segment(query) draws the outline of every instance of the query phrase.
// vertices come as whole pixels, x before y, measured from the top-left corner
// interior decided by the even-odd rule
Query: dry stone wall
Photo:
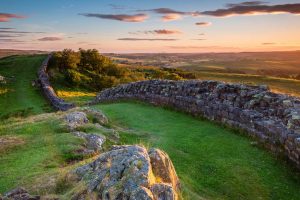
[[[251,136],[255,138],[267,148],[286,157],[300,168],[300,100],[296,98],[285,95],[273,93],[265,86],[253,86],[238,84],[231,84],[214,81],[198,81],[200,80],[184,81],[151,80],[125,84],[114,88],[103,90],[95,99],[91,104],[121,100],[140,100],[157,105],[171,107],[175,109],[189,113],[195,116],[201,116],[211,120],[221,122],[232,127],[244,130]]]
[[[42,90],[45,96],[49,101],[54,108],[58,110],[65,111],[75,107],[75,105],[74,104],[65,102],[65,101],[57,96],[49,81],[49,77],[47,73],[47,69],[48,63],[51,57],[51,53],[43,62],[38,72],[38,80]]]

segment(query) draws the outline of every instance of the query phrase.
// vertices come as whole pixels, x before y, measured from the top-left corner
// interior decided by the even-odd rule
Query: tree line
[[[115,86],[119,84],[142,80],[157,79],[167,79],[174,80],[191,79],[196,78],[194,74],[177,69],[161,68],[147,68],[142,66],[135,68],[131,68],[120,66],[113,62],[109,57],[102,55],[95,49],[80,49],[77,52],[70,49],[65,49],[62,51],[55,52],[50,60],[48,69],[51,79],[69,86],[80,87],[86,88],[86,89],[98,91],[107,88]]]

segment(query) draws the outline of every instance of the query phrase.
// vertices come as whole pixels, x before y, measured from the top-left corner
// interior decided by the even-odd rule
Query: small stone
[[[90,121],[87,118],[86,114],[83,112],[72,112],[70,113],[65,116],[65,120],[69,129],[72,130],[74,130],[79,127],[83,125],[88,123]]]

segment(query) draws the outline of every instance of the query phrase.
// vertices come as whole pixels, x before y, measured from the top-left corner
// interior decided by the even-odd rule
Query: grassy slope
[[[45,179],[41,183],[45,185],[45,189],[49,190],[50,186],[46,184],[49,181],[55,181],[52,176],[56,176],[67,162],[73,155],[73,150],[77,149],[82,144],[82,140],[74,137],[70,134],[63,131],[63,129],[59,129],[59,120],[53,115],[49,114],[48,116],[44,117],[38,115],[33,117],[9,120],[4,123],[0,124],[0,137],[14,137],[22,140],[23,144],[8,148],[4,151],[0,151],[0,194],[18,186],[26,186],[26,188],[42,192],[43,188],[37,182],[39,178]]]
[[[16,77],[6,85],[2,85],[1,90],[8,91],[0,96],[0,133],[0,141],[7,138],[12,139],[8,145],[0,149],[0,193],[4,192],[17,186],[24,185],[28,188],[35,184],[35,180],[42,176],[46,176],[45,183],[53,174],[57,174],[67,162],[71,158],[76,155],[71,152],[79,147],[82,141],[65,132],[59,128],[59,122],[57,114],[36,115],[28,118],[27,115],[42,113],[51,109],[45,98],[41,94],[39,89],[31,86],[31,81],[36,79],[36,72],[45,56],[40,55],[34,56],[14,56],[6,58],[0,60],[0,74],[9,77]],[[19,143],[19,145],[14,144]]]
[[[49,107],[43,96],[41,94],[39,88],[34,88],[31,84],[32,81],[36,79],[36,73],[42,62],[45,57],[44,55],[37,55],[33,56],[13,56],[6,58],[0,59],[0,74],[6,77],[13,77],[4,85],[0,85],[0,90],[5,92],[0,93],[0,117],[11,115],[22,115],[30,113],[32,114],[45,112],[45,110],[49,110]]]
[[[280,160],[277,160],[265,151],[251,145],[249,139],[239,136],[232,131],[206,121],[202,121],[183,114],[142,104],[126,103],[117,103],[115,104],[97,105],[96,108],[102,109],[110,118],[114,125],[125,127],[138,133],[137,135],[122,133],[123,143],[145,143],[152,146],[161,148],[167,152],[170,156],[183,183],[184,189],[184,196],[190,199],[196,199],[200,196],[216,199],[298,199],[300,195],[300,176],[294,174],[292,169]]]
[[[299,185],[299,176],[292,172],[291,168],[274,158],[264,151],[250,145],[250,141],[243,137],[239,136],[228,130],[206,121],[201,121],[190,117],[184,114],[174,112],[141,104],[119,103],[120,104],[102,105],[97,106],[105,111],[112,120],[112,124],[129,128],[134,130],[121,133],[122,143],[133,143],[140,142],[164,149],[168,152],[173,161],[184,186],[184,193],[187,198],[196,199],[201,196],[217,199],[296,199],[300,196]],[[70,152],[78,147],[82,142],[68,134],[59,128],[59,121],[56,114],[48,114],[16,119],[8,119],[0,123],[0,137],[13,136],[23,141],[22,145],[11,147],[0,153],[0,193],[8,190],[18,185],[26,185],[27,187],[38,186],[37,191],[41,192],[44,187],[42,183],[51,184],[53,177],[60,173],[67,164],[67,160],[73,156]],[[0,97],[0,115],[14,114],[32,107],[31,113],[41,113],[49,108],[37,89],[30,85],[43,58],[42,56],[18,56],[9,58],[0,61],[0,74],[7,76],[15,75],[16,79],[9,84],[8,92]],[[80,103],[83,99],[81,93],[78,97],[70,90],[72,98],[77,98]],[[45,185],[46,190],[50,187]]]

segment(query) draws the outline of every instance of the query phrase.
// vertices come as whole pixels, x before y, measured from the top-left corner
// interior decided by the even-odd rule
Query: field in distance
[[[22,50],[6,49],[0,49],[0,58],[1,58],[14,55],[25,55],[40,54],[47,54],[47,52],[46,51],[34,50]]]
[[[177,53],[169,54],[106,54],[123,66],[135,67],[144,66],[150,66],[168,68],[178,68],[192,72],[200,79],[217,80],[221,81],[242,83],[249,84],[267,84],[275,92],[285,93],[296,96],[300,96],[300,51],[291,51],[287,52],[253,52],[231,53],[215,53],[181,54]]]

